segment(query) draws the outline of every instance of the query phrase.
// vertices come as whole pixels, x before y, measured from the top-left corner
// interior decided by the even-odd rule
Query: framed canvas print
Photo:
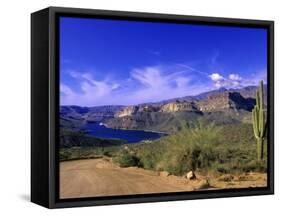
[[[50,7],[32,14],[31,19],[31,59],[32,95],[31,114],[32,118],[31,167],[31,201],[49,208],[179,200],[273,194],[274,157],[273,150],[274,133],[273,126],[274,105],[273,96],[274,91],[273,72],[273,21],[234,19],[158,14],[82,9]]]

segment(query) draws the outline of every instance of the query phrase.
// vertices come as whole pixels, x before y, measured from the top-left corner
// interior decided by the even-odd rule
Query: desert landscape
[[[232,90],[220,89],[219,91],[209,92],[190,98],[179,98],[158,103],[133,106],[112,106],[87,108],[75,106],[61,107],[60,194],[61,198],[66,198],[137,194],[156,193],[237,188],[266,187],[267,183],[265,138],[261,147],[256,142],[252,117],[256,103],[255,96],[260,97],[259,92],[264,92],[256,87],[248,87],[242,89]],[[262,156],[259,149],[262,147]],[[259,88],[263,89],[263,83]]]
[[[247,28],[236,26],[211,25],[134,21],[87,18],[83,19],[64,17],[60,19],[60,72],[59,143],[59,159],[60,199],[72,198],[177,192],[266,187],[267,183],[268,162],[267,113],[268,93],[267,30],[262,28]]]

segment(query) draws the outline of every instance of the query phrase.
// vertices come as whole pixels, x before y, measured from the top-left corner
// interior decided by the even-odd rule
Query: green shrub
[[[115,159],[114,157],[114,162],[118,163],[121,166],[119,167],[124,167],[139,166],[139,158],[132,152],[127,151],[129,150],[122,150],[118,155]]]
[[[245,172],[267,172],[267,164],[265,160],[260,161],[256,161],[255,160],[251,161],[245,164],[241,165],[240,169],[244,171]]]
[[[70,160],[68,159],[71,158],[71,152],[63,150],[60,150],[59,155],[60,161]]]
[[[100,158],[104,156],[108,156],[109,157],[113,156],[119,151],[120,147],[119,146],[115,146],[113,147],[77,147],[65,148],[61,148],[59,152],[60,161],[74,160],[85,159],[89,159]]]
[[[184,174],[189,171],[209,167],[216,157],[216,153],[212,150],[220,143],[218,133],[220,132],[220,128],[212,126],[212,125],[205,127],[200,124],[194,127],[189,127],[184,129],[178,133],[174,135],[170,140],[170,148],[167,154],[164,158],[167,158],[166,163],[166,169],[172,173],[176,175],[180,175]]]
[[[217,173],[222,174],[226,174],[230,173],[230,167],[226,165],[222,164],[214,164],[213,167],[212,167],[216,174]]]
[[[135,151],[137,156],[140,160],[139,165],[147,169],[161,170],[165,170],[172,174],[178,175],[182,175],[191,170],[195,170],[198,168],[210,166],[211,162],[215,160],[217,156],[213,151],[212,148],[219,144],[219,139],[218,133],[220,132],[220,128],[212,125],[205,127],[201,124],[185,127],[181,127],[181,131],[169,136],[164,137],[160,139],[147,144],[148,143],[143,143],[135,145],[132,147]]]
[[[102,154],[107,157],[112,157],[113,156],[112,152],[111,152],[108,150],[103,150]]]
[[[181,125],[181,130],[176,133],[169,135],[148,143],[141,143],[130,146],[139,160],[138,166],[144,167],[142,168],[163,171],[167,171],[172,174],[178,175],[182,175],[191,170],[198,170],[201,172],[211,172],[215,174],[227,174],[237,172],[246,172],[255,171],[262,172],[266,171],[266,164],[265,162],[258,164],[256,162],[256,147],[251,124],[236,124],[220,126],[216,126],[211,124],[203,124],[199,122],[199,123],[183,127]]]

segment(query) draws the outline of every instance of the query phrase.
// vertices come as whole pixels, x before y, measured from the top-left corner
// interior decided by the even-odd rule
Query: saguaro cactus
[[[266,117],[264,109],[263,87],[263,82],[261,79],[260,84],[260,91],[256,90],[256,104],[252,110],[253,126],[254,135],[257,140],[257,160],[259,161],[263,159],[264,139],[265,139],[266,131]]]

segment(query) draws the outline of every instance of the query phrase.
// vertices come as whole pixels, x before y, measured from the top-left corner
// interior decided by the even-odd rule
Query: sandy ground
[[[179,177],[171,175],[167,176],[163,173],[156,172],[134,167],[126,168],[121,168],[106,159],[90,159],[88,160],[79,160],[63,162],[60,163],[60,198],[70,198],[89,197],[102,196],[119,195],[140,194],[168,192],[189,191],[199,190],[206,181],[208,177],[210,185],[209,189],[234,188],[259,187],[266,186],[266,174],[257,173],[253,173],[236,176],[231,176],[234,178],[230,180],[226,175],[226,181],[224,177],[216,178],[201,176],[197,176],[197,180],[189,180],[183,177]]]

